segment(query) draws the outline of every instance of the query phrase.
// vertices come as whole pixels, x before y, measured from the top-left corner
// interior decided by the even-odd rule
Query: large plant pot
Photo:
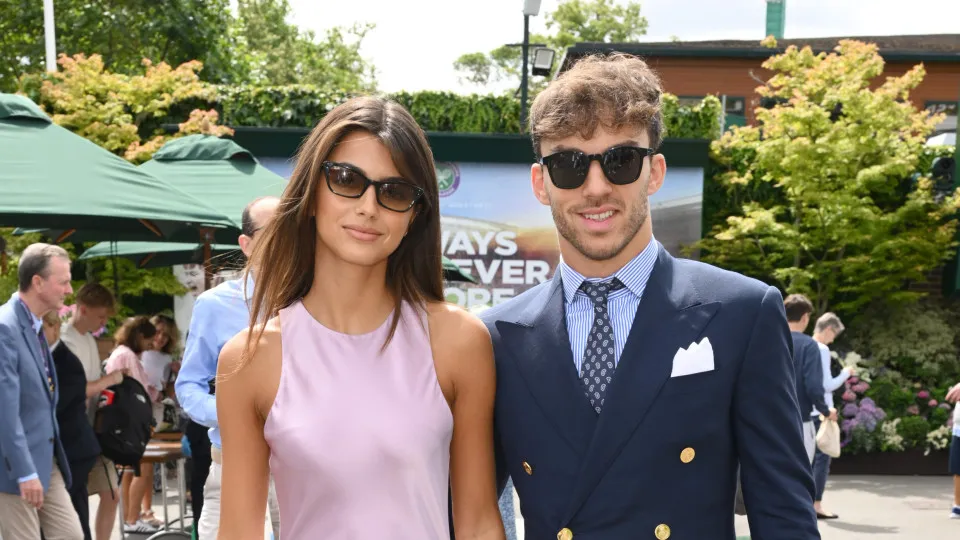
[[[949,450],[932,451],[929,455],[924,456],[924,451],[920,449],[912,449],[900,452],[882,452],[850,454],[841,454],[840,458],[832,459],[830,469],[830,475],[927,475],[934,476],[949,475],[948,466]]]

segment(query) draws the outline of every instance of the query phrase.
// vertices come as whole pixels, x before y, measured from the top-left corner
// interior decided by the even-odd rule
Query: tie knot
[[[623,288],[623,285],[617,277],[607,281],[599,282],[584,281],[580,287],[594,303],[605,303],[610,292]]]

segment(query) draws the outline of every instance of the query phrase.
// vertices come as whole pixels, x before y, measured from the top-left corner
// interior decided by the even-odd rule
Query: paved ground
[[[830,510],[840,515],[840,519],[820,522],[822,540],[850,540],[874,537],[885,540],[937,540],[960,539],[960,520],[948,520],[953,479],[946,477],[849,476],[837,476],[830,479],[825,501]],[[737,517],[737,534],[747,536],[749,531],[746,518]],[[171,519],[177,514],[175,494],[171,492]],[[159,495],[154,498],[156,515],[162,516]],[[523,540],[522,522],[517,505],[519,540]],[[127,535],[132,540],[144,540],[146,535]],[[95,513],[96,497],[91,499],[91,511]],[[119,531],[115,531],[113,539],[120,540]]]
[[[822,540],[849,540],[875,537],[887,540],[937,540],[960,539],[960,520],[952,520],[948,518],[952,500],[953,486],[951,477],[849,476],[835,476],[830,479],[824,498],[824,507],[840,516],[838,520],[819,521]],[[749,534],[746,517],[737,517],[737,533],[745,535]]]

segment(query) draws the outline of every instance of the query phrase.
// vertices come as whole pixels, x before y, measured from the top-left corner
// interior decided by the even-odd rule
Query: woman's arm
[[[243,363],[242,358],[248,331],[243,331],[228,342],[221,351],[218,362],[216,401],[218,421],[222,443],[222,475],[220,521],[218,536],[219,540],[263,540],[269,475],[269,449],[263,434],[265,415],[258,405],[265,383],[263,369],[264,359],[272,353],[271,346],[274,341],[266,332],[251,360]],[[279,353],[279,343],[275,346]]]
[[[91,381],[86,384],[86,398],[90,398],[98,394],[111,386],[118,384],[122,381],[124,374],[123,369],[118,371],[114,371],[109,374],[94,381]]]
[[[471,314],[457,308],[447,307],[437,315],[431,334],[437,337],[439,350],[435,350],[444,372],[449,373],[454,389],[452,408],[454,421],[450,468],[452,492],[452,506],[455,535],[458,540],[503,540],[505,536],[496,490],[493,433],[493,413],[496,385],[493,352],[490,336],[482,322]]]

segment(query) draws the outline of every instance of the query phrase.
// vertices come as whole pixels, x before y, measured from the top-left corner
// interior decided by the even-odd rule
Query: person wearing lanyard
[[[216,378],[218,358],[222,347],[231,338],[249,325],[249,300],[252,296],[253,280],[238,279],[225,282],[199,295],[194,306],[181,367],[175,385],[177,398],[185,413],[196,423],[209,427],[212,463],[203,491],[204,506],[198,519],[196,515],[198,540],[215,540],[219,526],[221,458],[221,442],[219,434],[215,398],[211,391],[211,382]],[[257,239],[257,233],[275,214],[279,200],[275,197],[261,197],[248,204],[242,215],[242,234],[238,241],[245,256],[250,256]]]
[[[19,290],[0,309],[0,463],[4,464],[0,478],[0,536],[12,540],[39,538],[38,530],[46,540],[83,540],[84,534],[67,490],[72,481],[68,459],[61,443],[56,415],[58,393],[56,373],[47,343],[42,334],[42,316],[63,307],[64,298],[72,293],[69,255],[62,247],[37,242],[27,247],[21,256],[18,268]]]

